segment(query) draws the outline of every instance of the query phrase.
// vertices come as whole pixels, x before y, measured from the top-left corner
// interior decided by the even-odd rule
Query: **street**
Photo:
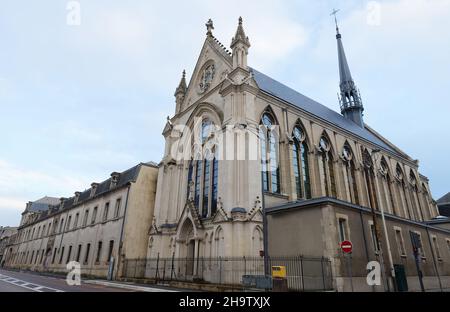
[[[64,278],[46,276],[38,275],[37,273],[21,272],[10,271],[4,270],[0,270],[0,292],[129,292],[130,290],[104,286],[100,285],[87,284],[82,281],[80,286],[69,286]]]

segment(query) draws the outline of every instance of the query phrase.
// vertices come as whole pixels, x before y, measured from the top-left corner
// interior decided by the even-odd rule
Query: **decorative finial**
[[[206,24],[205,25],[207,28],[207,35],[210,36],[212,35],[212,31],[214,28],[212,19],[210,18]]]
[[[184,69],[182,73],[182,77],[184,80],[186,76],[186,72]]]
[[[336,26],[336,31],[339,36],[339,29],[337,21],[337,16],[336,18],[337,13],[341,10],[339,9],[333,9],[332,14],[331,12],[330,16],[333,15],[334,15],[335,22]]]
[[[243,20],[242,17],[239,17],[239,25],[242,25]]]

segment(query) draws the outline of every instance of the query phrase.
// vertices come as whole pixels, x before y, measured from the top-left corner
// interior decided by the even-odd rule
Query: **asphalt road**
[[[81,285],[77,286],[69,286],[64,278],[48,276],[44,276],[28,272],[19,272],[3,270],[0,269],[0,292],[127,292],[128,290],[104,286],[100,285],[86,284],[81,281]]]

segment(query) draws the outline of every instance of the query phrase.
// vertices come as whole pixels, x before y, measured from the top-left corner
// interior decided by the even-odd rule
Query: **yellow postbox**
[[[284,266],[272,266],[272,277],[275,278],[282,278],[282,279],[286,278],[286,267]]]

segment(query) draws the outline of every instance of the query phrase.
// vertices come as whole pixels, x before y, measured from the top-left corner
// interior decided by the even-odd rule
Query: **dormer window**
[[[99,184],[94,182],[94,183],[91,184],[91,190],[90,197],[91,197],[95,196],[97,188],[98,188]]]
[[[81,193],[82,192],[75,192],[74,203],[74,204],[78,203]]]
[[[61,199],[60,197],[60,205],[59,209],[62,210],[64,207],[64,203],[66,199],[67,198],[62,197]]]
[[[120,175],[121,174],[117,172],[113,172],[112,174],[111,172],[111,178],[110,189],[111,189],[117,186],[119,181]]]

